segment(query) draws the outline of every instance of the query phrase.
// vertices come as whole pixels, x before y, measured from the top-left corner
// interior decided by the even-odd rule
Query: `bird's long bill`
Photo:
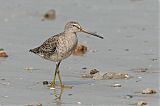
[[[95,36],[100,38],[103,39],[103,37],[99,35],[98,35],[95,33],[89,32],[83,29],[81,29],[82,32]]]

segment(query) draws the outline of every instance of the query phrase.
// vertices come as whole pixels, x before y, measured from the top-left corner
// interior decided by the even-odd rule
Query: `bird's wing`
[[[48,52],[55,52],[57,45],[58,41],[58,37],[60,36],[56,35],[54,36],[53,36],[48,39],[41,45],[39,49],[41,50],[39,51]]]

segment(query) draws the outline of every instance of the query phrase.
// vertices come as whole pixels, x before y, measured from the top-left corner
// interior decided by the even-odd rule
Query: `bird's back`
[[[45,41],[42,45],[36,48],[29,50],[32,52],[40,56],[45,59],[53,61],[60,61],[64,59],[65,58],[66,58],[71,55],[77,44],[78,40],[77,41],[77,36],[74,34],[69,34],[72,36],[65,36],[65,35],[64,31],[63,33],[61,33],[51,37]]]

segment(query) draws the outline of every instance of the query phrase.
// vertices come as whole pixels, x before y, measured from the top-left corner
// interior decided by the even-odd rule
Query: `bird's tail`
[[[28,50],[30,51],[28,52],[32,52],[36,54],[39,53],[39,47],[36,48]]]

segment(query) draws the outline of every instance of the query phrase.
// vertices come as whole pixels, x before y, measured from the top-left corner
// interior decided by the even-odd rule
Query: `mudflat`
[[[159,79],[159,57],[158,50],[159,52],[158,22],[158,0],[94,0],[90,1],[84,0],[10,0],[0,0],[0,48],[4,49],[8,54],[8,57],[4,58],[0,58],[0,106],[36,106],[40,105],[45,106],[119,106],[135,106],[141,103],[146,102],[148,106],[158,106],[160,98]],[[87,47],[87,52],[82,56],[72,56],[64,60],[61,65],[60,68],[62,79],[66,85],[73,85],[73,89],[50,89],[45,85],[43,85],[43,81],[52,81],[55,67],[55,63],[43,59],[29,52],[29,49],[36,47],[43,43],[48,38],[63,31],[64,29],[64,25],[70,21],[78,21],[81,25],[83,27],[104,37],[103,40],[82,33],[78,33],[79,42],[85,44]],[[131,77],[127,79],[114,79],[98,80],[90,78],[83,78],[82,75],[86,72],[91,70],[96,69],[102,73],[112,72],[113,73],[126,73]],[[56,16],[51,20],[44,20],[44,14],[50,10],[54,10]],[[151,88],[155,92],[148,93]],[[61,99],[57,98],[61,95]]]

